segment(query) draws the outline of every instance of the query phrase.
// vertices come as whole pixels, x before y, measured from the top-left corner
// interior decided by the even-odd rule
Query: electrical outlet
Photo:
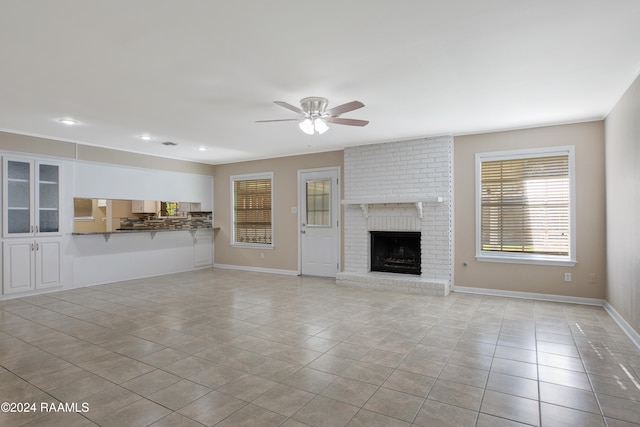
[[[265,253],[263,252],[260,253],[260,258],[263,259],[265,258]]]
[[[572,278],[571,277],[571,273],[567,272],[565,272],[564,275],[564,281],[567,282],[571,282]]]
[[[596,275],[595,273],[591,273],[589,276],[589,283],[594,284],[596,283]]]

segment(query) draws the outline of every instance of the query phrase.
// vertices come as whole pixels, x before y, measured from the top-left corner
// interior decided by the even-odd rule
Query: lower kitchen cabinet
[[[12,239],[3,241],[3,294],[9,294],[59,286],[61,282],[61,239],[32,239]]]
[[[209,230],[198,230],[194,236],[194,267],[208,266],[213,264],[213,232]]]

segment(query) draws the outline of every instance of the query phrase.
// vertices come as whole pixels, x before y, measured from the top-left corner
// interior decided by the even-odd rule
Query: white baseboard
[[[276,274],[293,276],[297,276],[298,272],[294,270],[274,269],[264,268],[245,266],[235,265],[221,264],[215,263],[213,268],[215,268],[246,271],[272,274]]]
[[[615,309],[608,301],[601,299],[597,299],[567,296],[512,291],[498,290],[482,288],[454,286],[453,292],[505,297],[538,300],[586,305],[601,306],[618,325],[634,344],[640,349],[640,335]]]
[[[485,295],[504,297],[527,299],[555,302],[569,303],[585,305],[604,306],[605,300],[599,299],[577,297],[557,295],[524,292],[500,290],[471,287],[453,286],[453,292],[478,294]]]
[[[640,333],[634,330],[632,326],[626,321],[608,301],[605,301],[603,305],[604,309],[623,331],[632,341],[640,350]]]

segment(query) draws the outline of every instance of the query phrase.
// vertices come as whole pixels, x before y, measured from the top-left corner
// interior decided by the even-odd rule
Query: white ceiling
[[[461,134],[603,119],[640,71],[640,0],[351,0],[314,2],[301,0],[179,0],[58,0],[44,1],[0,0],[0,130],[213,164],[338,149],[354,145],[445,134]],[[371,120],[365,128],[334,125],[325,134],[309,136],[301,132],[295,122],[254,123],[263,119],[295,118],[295,114],[272,103],[277,100],[297,105],[304,96],[328,97],[331,107],[354,100],[362,101],[366,106],[342,117]],[[70,128],[56,121],[64,117],[76,118],[81,124]],[[156,138],[150,142],[137,138],[148,133]],[[173,148],[159,144],[167,140],[180,144]]]

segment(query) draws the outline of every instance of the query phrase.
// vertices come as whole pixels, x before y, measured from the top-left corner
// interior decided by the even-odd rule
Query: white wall
[[[195,258],[193,237],[191,231],[172,231],[168,232],[158,232],[153,235],[149,232],[132,233],[111,235],[107,242],[103,235],[94,235],[72,236],[72,245],[75,251],[73,262],[74,287],[79,287],[134,279],[191,270],[194,269],[194,262]]]
[[[71,235],[68,247],[72,261],[73,279],[73,287],[77,287],[140,278],[195,269],[194,235],[189,231],[152,232],[112,234],[107,240],[103,235]],[[194,202],[201,202],[203,210],[213,210],[213,177],[209,176],[79,161],[74,162],[73,187],[73,196],[89,198],[166,200]]]
[[[640,76],[628,90],[605,120],[606,175],[607,273],[607,287],[606,298],[609,303],[640,336]]]
[[[209,176],[112,165],[80,161],[75,161],[74,196],[86,198],[125,199],[138,200],[156,200],[194,202],[201,202],[203,210],[208,211],[213,210],[213,177]]]

